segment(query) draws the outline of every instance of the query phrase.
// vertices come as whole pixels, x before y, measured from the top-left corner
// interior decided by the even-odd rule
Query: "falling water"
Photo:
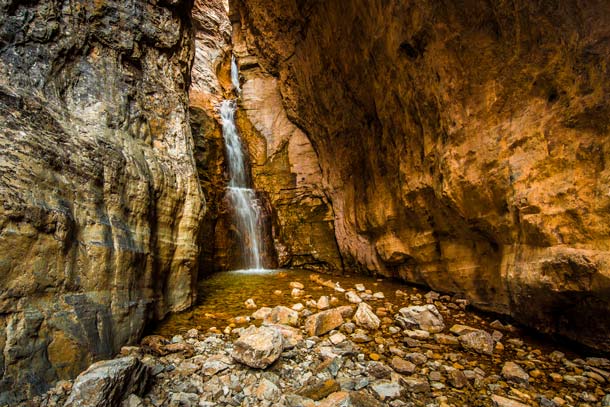
[[[262,269],[261,252],[262,237],[260,219],[261,207],[253,189],[249,188],[249,179],[243,147],[235,123],[236,102],[232,100],[224,100],[220,107],[221,118],[229,168],[230,179],[227,193],[235,214],[235,219],[240,235],[241,252],[243,257],[243,264],[245,269]]]
[[[232,84],[237,94],[240,94],[241,92],[240,84],[239,79],[239,73],[235,57],[233,56],[232,55],[231,66],[231,76]]]

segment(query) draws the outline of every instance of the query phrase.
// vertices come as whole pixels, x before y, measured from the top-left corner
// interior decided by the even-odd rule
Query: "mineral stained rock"
[[[188,307],[193,302],[199,247],[199,226],[205,207],[193,157],[193,144],[188,119],[188,85],[193,52],[188,1],[156,2],[139,1],[47,1],[25,2],[8,0],[0,3],[0,234],[0,404],[12,404],[26,396],[41,392],[56,379],[73,377],[95,360],[116,354],[122,345],[140,338],[145,322]]]
[[[478,307],[508,314],[537,329],[564,335],[595,347],[610,349],[610,254],[608,243],[610,232],[610,171],[607,164],[610,148],[610,3],[602,0],[581,1],[569,0],[557,4],[520,0],[509,3],[460,0],[448,3],[368,0],[310,2],[251,0],[230,0],[234,37],[238,36],[263,70],[277,80],[287,117],[307,136],[315,150],[321,171],[322,189],[332,204],[336,238],[344,266],[403,278],[441,291],[462,293]]]

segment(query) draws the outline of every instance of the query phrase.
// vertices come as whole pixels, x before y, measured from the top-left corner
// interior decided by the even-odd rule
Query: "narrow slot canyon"
[[[0,406],[43,407],[245,406],[610,407],[610,169],[610,3],[604,0],[525,1],[269,0],[3,0],[0,9]]]

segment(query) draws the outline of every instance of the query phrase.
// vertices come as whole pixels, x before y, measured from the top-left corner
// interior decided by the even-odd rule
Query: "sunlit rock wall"
[[[188,90],[193,49],[189,1],[8,1],[0,2],[0,326],[0,404],[12,404],[22,396],[40,392],[54,380],[73,376],[96,359],[110,356],[124,344],[138,339],[146,322],[189,306],[193,302],[198,256],[199,224],[204,212],[204,200],[196,173],[188,114]]]
[[[610,151],[610,2],[599,0],[550,2],[461,0],[452,2],[381,0],[363,1],[231,0],[233,26],[241,26],[248,52],[255,55],[263,69],[276,78],[289,119],[306,132],[319,158],[323,185],[334,211],[336,239],[346,267],[400,277],[439,290],[464,294],[482,308],[513,315],[516,319],[547,332],[558,333],[596,347],[610,349],[610,195],[610,172],[607,161]]]
[[[233,31],[233,50],[239,64],[242,87],[241,99],[237,117],[237,124],[246,143],[251,160],[254,187],[266,196],[271,212],[273,247],[280,267],[290,267],[321,271],[337,271],[342,269],[342,262],[334,234],[334,217],[331,203],[322,186],[322,174],[317,155],[305,134],[290,121],[284,108],[279,88],[279,81],[260,67],[256,56],[248,52],[241,26],[236,24]]]

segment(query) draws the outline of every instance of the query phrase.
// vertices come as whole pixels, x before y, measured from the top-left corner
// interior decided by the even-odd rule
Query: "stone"
[[[298,325],[299,313],[287,307],[283,306],[275,306],[271,311],[264,319],[264,323],[271,324],[277,324],[294,326]]]
[[[327,380],[314,380],[311,382],[306,384],[297,391],[297,394],[310,399],[317,401],[322,399],[326,397],[332,393],[337,392],[341,390],[339,383],[333,379],[329,379]]]
[[[351,318],[354,314],[354,310],[353,306],[345,305],[346,306],[342,306],[336,307],[336,308],[342,316],[344,318]]]
[[[307,318],[304,325],[307,336],[318,336],[337,328],[343,324],[343,318],[339,310],[335,309],[329,309],[331,310],[322,311],[312,315]]]
[[[142,407],[145,405],[144,404],[141,398],[134,394],[130,394],[123,402],[121,406],[122,407]]]
[[[317,407],[327,407],[350,406],[350,394],[345,391],[340,391],[332,393],[325,398],[317,403]]]
[[[450,332],[454,334],[459,336],[465,334],[477,331],[479,330],[468,326],[459,324],[455,324],[450,328]]]
[[[408,353],[403,357],[407,360],[417,365],[421,365],[427,362],[427,358],[428,360],[427,356],[421,353],[417,352],[412,352],[414,353]]]
[[[267,307],[262,307],[255,311],[252,315],[253,318],[259,320],[263,320],[267,318],[271,314],[272,310],[271,308]]]
[[[178,392],[176,393],[172,393],[170,394],[168,406],[171,407],[176,407],[189,406],[198,405],[199,397],[196,393]]]
[[[509,361],[504,364],[502,368],[501,374],[506,380],[515,382],[519,383],[523,383],[527,384],[530,376],[526,371],[517,364],[513,362]]]
[[[486,331],[479,330],[462,335],[458,337],[460,343],[464,349],[478,353],[482,354],[489,355],[493,354],[494,348],[494,342],[492,337]]]
[[[462,371],[454,368],[452,368],[447,370],[448,380],[451,385],[452,386],[459,389],[468,386],[468,380],[465,375]]]
[[[192,339],[197,339],[199,334],[199,331],[196,329],[194,328],[187,331],[186,337]]]
[[[290,308],[293,309],[295,311],[299,312],[303,310],[305,308],[303,304],[301,303],[296,303]]]
[[[606,394],[602,399],[601,402],[601,406],[604,407],[610,407],[610,394]]]
[[[283,349],[291,349],[304,339],[300,329],[286,325],[276,324],[265,324],[265,325],[276,329],[282,334],[283,340]]]
[[[303,291],[297,288],[293,288],[291,292],[291,296],[294,298],[298,298],[302,296],[303,295]]]
[[[285,395],[286,402],[288,407],[317,407],[316,403],[312,400],[295,394],[289,394]]]
[[[383,292],[376,292],[371,296],[375,299],[382,300],[380,299],[385,299],[385,296]]]
[[[112,407],[118,405],[131,394],[141,395],[146,388],[148,383],[150,371],[139,359],[131,356],[117,359],[102,361],[93,364],[76,378],[64,407]]]
[[[391,366],[396,372],[401,373],[411,374],[411,373],[415,372],[416,368],[415,364],[402,358],[398,356],[394,356],[390,362]]]
[[[421,330],[409,330],[407,329],[403,331],[404,334],[410,338],[412,338],[418,340],[424,340],[429,339],[430,335],[431,334],[427,331]]]
[[[329,337],[329,340],[335,345],[345,341],[347,339],[346,336],[341,333],[335,333]]]
[[[356,391],[350,391],[350,402],[353,407],[383,407],[386,403],[382,403],[376,399],[365,390],[360,390]]]
[[[250,298],[246,300],[244,304],[247,309],[255,309],[258,307],[252,298]]]
[[[458,338],[452,335],[440,334],[435,334],[434,336],[435,342],[444,345],[456,346],[460,344]]]
[[[374,358],[373,361],[367,364],[366,371],[367,375],[374,377],[377,379],[389,378],[392,373],[392,369],[386,365],[380,362],[374,361]]]
[[[207,376],[212,376],[227,369],[232,365],[232,361],[225,355],[222,354],[218,355],[214,355],[208,358],[202,363],[201,368],[202,373]]]
[[[495,407],[527,407],[528,405],[508,398],[497,395],[492,395],[491,398],[492,402]]]
[[[167,339],[159,335],[151,335],[144,337],[140,343],[141,347],[147,352],[152,352],[158,355],[165,355],[168,353],[165,349],[165,345],[169,343]]]
[[[345,294],[346,299],[351,303],[357,304],[362,302],[362,298],[356,293],[353,291],[347,291]]]
[[[404,329],[411,328],[415,328],[427,331],[433,333],[441,332],[445,327],[442,316],[438,310],[434,305],[428,304],[429,305],[417,306],[413,306],[401,308],[395,318],[398,325]]]
[[[283,337],[279,330],[275,328],[262,326],[248,331],[241,336],[234,342],[234,346],[232,354],[233,359],[241,363],[253,368],[263,369],[267,367],[278,359],[283,350]]]
[[[379,319],[372,310],[372,309],[367,303],[361,302],[358,306],[357,310],[353,317],[355,324],[363,328],[370,330],[374,330],[378,329],[380,325],[380,321]]]
[[[370,386],[376,396],[382,401],[396,399],[400,397],[404,388],[398,383],[394,381],[386,380],[378,380],[371,384]]]
[[[281,394],[280,390],[274,383],[267,379],[263,378],[260,382],[256,389],[255,396],[260,400],[267,400],[265,401],[275,402],[279,401]]]
[[[296,289],[302,290],[304,289],[304,285],[302,283],[298,282],[290,282],[289,287],[292,289]]]
[[[360,292],[364,292],[366,290],[364,285],[360,283],[356,284],[355,283],[355,287],[356,291]]]
[[[410,376],[406,377],[402,377],[401,382],[404,386],[408,392],[417,393],[426,393],[430,391],[430,386],[427,379],[425,378],[414,376]]]
[[[317,300],[316,306],[319,310],[323,310],[328,309],[330,305],[329,300],[327,296],[321,296],[318,301]]]

